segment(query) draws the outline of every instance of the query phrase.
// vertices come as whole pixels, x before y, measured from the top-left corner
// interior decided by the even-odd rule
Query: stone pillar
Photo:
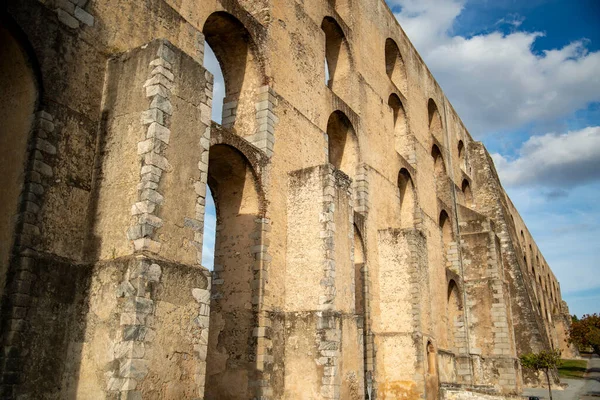
[[[378,232],[378,251],[379,255],[377,283],[373,291],[373,299],[377,301],[380,312],[378,318],[374,318],[373,326],[374,344],[377,349],[375,375],[377,398],[400,397],[410,398],[424,396],[426,365],[425,357],[427,341],[422,337],[423,314],[422,305],[430,302],[429,289],[426,278],[427,272],[425,256],[426,246],[425,237],[416,229],[387,229]]]
[[[470,349],[473,360],[473,383],[479,385],[493,385],[505,392],[516,392],[520,385],[513,331],[508,322],[512,320],[510,305],[508,285],[505,278],[500,251],[500,242],[492,229],[492,223],[485,217],[464,207],[460,207],[461,233],[461,253],[463,257],[464,277],[464,284],[467,297],[465,312],[468,316],[469,326]]]
[[[129,399],[152,397],[169,398],[202,398],[204,393],[205,364],[207,347],[210,295],[210,275],[200,264],[209,147],[212,76],[194,60],[164,40],[157,40],[115,57],[108,64],[103,103],[104,122],[96,178],[97,201],[92,211],[94,227],[89,249],[96,261],[92,271],[88,302],[87,326],[83,341],[72,346],[80,351],[81,363],[77,379],[73,383],[73,393],[79,397],[118,396]]]
[[[286,297],[286,317],[289,325],[294,326],[286,334],[289,345],[286,349],[286,394],[302,397],[308,392],[317,398],[330,399],[364,399],[363,341],[359,333],[359,319],[355,314],[355,283],[353,255],[353,204],[351,192],[351,179],[328,164],[291,173],[289,184],[288,235],[288,276],[285,286],[294,288],[294,292]],[[302,368],[296,368],[303,359]]]

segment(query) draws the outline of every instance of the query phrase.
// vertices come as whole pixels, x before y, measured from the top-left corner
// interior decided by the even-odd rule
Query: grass
[[[586,371],[587,367],[587,360],[561,360],[560,365],[558,368],[558,373],[561,378],[574,379],[582,379]]]

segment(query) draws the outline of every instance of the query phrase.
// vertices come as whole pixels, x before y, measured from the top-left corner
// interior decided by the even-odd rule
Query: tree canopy
[[[551,382],[550,379],[549,371],[557,367],[560,361],[560,357],[561,353],[560,350],[544,350],[537,353],[528,353],[520,356],[521,365],[525,368],[544,372],[546,376],[551,400],[552,400]]]
[[[580,320],[573,320],[571,326],[569,333],[569,342],[574,344],[581,348],[591,347],[595,354],[600,355],[600,315],[595,313],[590,315],[588,314],[584,315]]]

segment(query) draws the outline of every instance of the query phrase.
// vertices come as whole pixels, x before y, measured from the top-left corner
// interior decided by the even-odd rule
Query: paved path
[[[576,379],[561,379],[561,382],[568,384],[567,388],[563,390],[552,389],[553,400],[600,400],[600,358],[594,354],[588,361],[588,369],[585,375],[585,379],[580,380]],[[547,388],[528,388],[523,391],[523,396],[536,396],[542,399],[549,399],[549,394]]]
[[[588,364],[588,369],[585,376],[586,381],[585,388],[578,394],[580,395],[579,400],[596,400],[600,399],[600,359],[597,355],[593,355]]]

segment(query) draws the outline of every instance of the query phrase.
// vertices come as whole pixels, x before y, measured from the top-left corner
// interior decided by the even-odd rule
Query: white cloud
[[[427,51],[439,45],[440,41],[448,39],[448,34],[452,27],[454,20],[461,12],[464,6],[464,1],[434,0],[388,0],[389,6],[401,6],[403,10],[395,15],[400,24],[416,47],[420,52]]]
[[[600,101],[600,52],[587,52],[585,40],[573,42],[562,48],[546,51],[541,54],[532,53],[532,45],[543,33],[514,30],[510,35],[495,31],[467,38],[459,35],[452,35],[452,27],[465,5],[465,1],[433,0],[389,0],[390,5],[403,7],[396,17],[455,107],[472,134],[476,136],[491,132],[507,130],[538,120],[555,120],[587,106],[591,102]],[[518,23],[512,23],[514,28],[518,28],[520,20],[507,16]]]
[[[593,181],[600,180],[600,125],[560,134],[551,133],[540,136],[531,136],[519,149],[517,158],[511,160],[499,154],[493,154],[492,156],[503,183],[509,186],[536,185],[554,189],[547,193],[551,197],[559,197],[564,192],[557,192],[556,189],[567,189]]]
[[[527,226],[533,236],[543,255],[560,282],[563,296],[568,301],[572,311],[577,313],[590,312],[589,308],[596,304],[588,304],[587,310],[583,304],[578,304],[574,309],[572,302],[574,293],[584,290],[591,290],[600,288],[600,276],[597,272],[598,268],[597,261],[600,256],[600,248],[598,244],[598,235],[600,231],[600,211],[596,206],[600,182],[573,188],[568,199],[549,202],[543,192],[538,188],[523,186],[508,188],[508,192],[513,202],[525,220]]]

